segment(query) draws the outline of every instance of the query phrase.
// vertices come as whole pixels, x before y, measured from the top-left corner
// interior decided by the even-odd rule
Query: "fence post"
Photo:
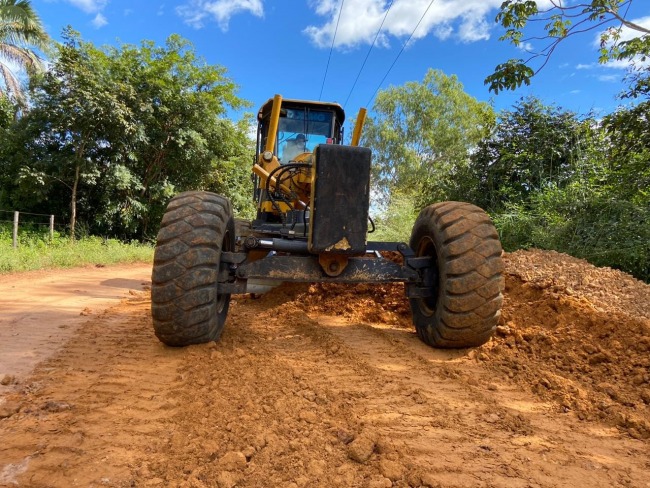
[[[54,215],[50,215],[49,232],[50,238],[50,242],[53,242],[54,232]]]
[[[18,242],[18,230],[19,216],[19,212],[15,210],[14,214],[13,229],[13,249],[17,248]]]

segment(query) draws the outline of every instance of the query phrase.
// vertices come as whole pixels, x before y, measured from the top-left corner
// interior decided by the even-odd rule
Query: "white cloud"
[[[66,0],[71,4],[87,13],[93,13],[101,11],[108,4],[108,0]]]
[[[423,38],[430,34],[442,39],[454,38],[461,42],[473,42],[488,39],[494,22],[494,17],[503,0],[433,0],[395,0],[390,11],[386,14],[389,3],[385,0],[345,0],[335,40],[336,47],[354,47],[359,45],[372,43],[379,27],[386,16],[378,42],[382,45],[387,45],[390,37],[402,39],[408,38],[416,25],[422,19],[419,27],[413,36],[413,40]],[[313,0],[310,5],[316,14],[326,18],[324,25],[309,25],[303,32],[319,47],[330,47],[336,27],[341,2],[332,0]]]
[[[630,28],[626,26],[622,26],[620,36],[620,41],[628,41],[635,38],[639,37],[643,35],[643,33],[637,30]],[[639,18],[630,20],[631,23],[635,24],[647,29],[650,29],[650,16],[649,16]],[[600,39],[601,31],[594,40],[594,44],[598,49],[600,46]]]
[[[98,13],[95,17],[91,22],[93,26],[97,29],[98,29],[108,24],[108,21],[105,16],[100,13]]]
[[[530,53],[534,51],[533,45],[531,43],[527,42],[522,42],[516,47],[522,51]]]
[[[605,67],[613,69],[627,69],[634,65],[633,61],[627,60],[612,60],[604,64]]]
[[[177,7],[176,10],[177,14],[183,18],[186,23],[196,28],[202,28],[205,24],[206,20],[214,19],[223,31],[227,30],[231,17],[239,13],[246,12],[258,17],[263,17],[264,13],[262,0],[190,0],[187,4]]]
[[[620,76],[616,75],[600,75],[599,77],[598,75],[598,80],[604,82],[615,82],[620,81]]]
[[[434,27],[433,32],[436,37],[442,40],[446,40],[453,34],[454,30],[452,26],[446,23],[438,26]]]
[[[459,36],[462,41],[468,43],[483,40],[488,40],[490,37],[489,30],[490,32],[490,26],[486,20],[484,15],[478,16],[473,13],[471,13],[464,17],[459,28]]]
[[[650,60],[641,61],[639,57],[629,60],[616,60],[608,61],[604,66],[614,69],[627,69],[633,66],[646,66],[650,65]],[[621,27],[619,42],[631,40],[638,37],[641,37],[644,33],[626,26]],[[648,16],[629,20],[631,23],[636,24],[646,29],[650,29],[650,16]],[[593,42],[595,48],[599,49],[601,45],[601,35],[605,32],[603,31],[596,36]]]

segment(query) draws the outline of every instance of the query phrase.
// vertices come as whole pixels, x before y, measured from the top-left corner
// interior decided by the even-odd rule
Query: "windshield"
[[[306,152],[312,152],[318,144],[332,143],[332,129],[333,113],[328,111],[322,111],[306,109],[286,109],[286,113],[283,109],[279,122],[277,147],[278,152],[277,156],[283,163],[287,163],[300,154]]]

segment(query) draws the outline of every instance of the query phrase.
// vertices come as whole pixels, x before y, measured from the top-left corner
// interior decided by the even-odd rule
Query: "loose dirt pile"
[[[507,258],[506,300],[496,338],[482,348],[484,360],[492,364],[495,370],[505,373],[543,398],[553,400],[562,411],[572,411],[581,419],[600,419],[617,426],[636,438],[650,439],[650,287],[619,271],[591,266],[584,261],[553,252],[542,252],[514,253]]]
[[[582,260],[552,251],[531,250],[506,254],[506,289],[502,315],[496,336],[487,344],[470,353],[470,357],[487,364],[496,374],[503,374],[545,399],[552,399],[560,411],[573,412],[581,419],[600,419],[617,426],[636,438],[650,439],[650,286],[622,272],[608,268],[598,268]],[[308,304],[310,313],[342,316],[350,320],[389,324],[411,329],[410,311],[401,285],[359,285],[355,287],[317,284],[310,287],[308,293],[300,295],[295,302]]]
[[[615,271],[597,268],[560,254],[533,251],[508,254],[505,304],[497,336],[482,348],[456,351],[435,350],[421,343],[412,329],[402,286],[357,286],[287,285],[259,298],[236,297],[220,342],[178,349],[162,346],[152,334],[149,294],[140,292],[103,313],[93,314],[60,351],[0,398],[0,487],[169,487],[188,488],[283,487],[348,487],[371,488],[619,486],[648,488],[649,448],[648,348],[650,287]]]

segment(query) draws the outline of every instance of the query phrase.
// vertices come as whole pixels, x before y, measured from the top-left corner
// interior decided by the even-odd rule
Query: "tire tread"
[[[171,346],[183,346],[217,340],[222,332],[230,295],[218,296],[216,285],[222,246],[227,233],[234,239],[234,223],[229,200],[213,193],[197,191],[180,193],[170,201],[162,221],[154,254],[154,264],[152,274],[152,303],[151,308],[155,335],[164,343]],[[222,310],[217,310],[218,300],[226,300]]]
[[[421,211],[414,226],[410,242],[411,248],[417,251],[421,239],[428,237],[433,241],[436,249],[436,258],[440,280],[436,307],[432,314],[424,313],[420,308],[421,302],[416,299],[410,299],[416,331],[421,340],[434,347],[453,348],[473,347],[485,343],[493,334],[499,319],[504,287],[502,250],[497,232],[488,215],[480,208],[465,202],[442,202],[429,206]]]

